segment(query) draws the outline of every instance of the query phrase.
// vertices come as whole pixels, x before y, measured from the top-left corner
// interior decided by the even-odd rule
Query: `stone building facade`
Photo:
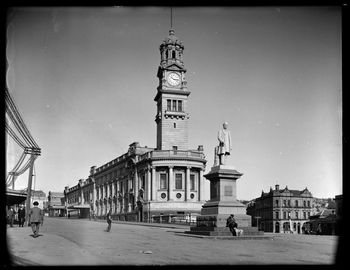
[[[262,191],[261,197],[255,199],[248,204],[247,209],[247,214],[252,216],[252,226],[258,226],[260,230],[267,232],[281,233],[285,232],[302,233],[302,225],[309,220],[312,210],[313,199],[312,195],[306,187],[303,191],[295,190],[289,190],[287,187],[281,190],[279,189],[279,185],[276,185],[274,190],[270,187],[270,191],[266,193]]]
[[[160,46],[161,59],[157,74],[159,81],[155,98],[156,106],[156,114],[155,118],[157,133],[156,148],[143,147],[137,142],[131,143],[126,153],[99,167],[92,166],[88,178],[80,180],[76,186],[70,188],[66,187],[65,192],[67,209],[71,209],[72,213],[76,210],[89,208],[90,213],[98,217],[103,217],[111,209],[113,218],[120,220],[154,221],[161,219],[168,219],[179,214],[199,214],[204,200],[204,179],[203,174],[205,169],[206,161],[201,144],[195,149],[189,149],[188,142],[188,122],[190,117],[188,111],[188,98],[190,94],[188,90],[185,75],[186,71],[183,60],[183,44],[175,35],[174,30],[170,30],[169,35]]]
[[[61,199],[61,198],[65,197],[63,192],[55,192],[49,191],[47,208],[49,213],[49,216],[64,216],[65,212],[65,208],[63,204],[62,206]]]

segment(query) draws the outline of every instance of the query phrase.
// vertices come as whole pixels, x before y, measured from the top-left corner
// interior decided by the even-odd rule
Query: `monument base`
[[[213,236],[232,236],[232,234],[226,225],[227,219],[233,213],[235,221],[238,225],[238,229],[242,229],[245,236],[256,235],[263,235],[263,231],[259,231],[257,227],[251,227],[251,216],[246,215],[246,206],[236,199],[236,180],[238,179],[243,175],[232,167],[220,165],[212,167],[210,172],[205,176],[211,183],[211,200],[205,203],[202,207],[200,216],[197,216],[196,226],[190,227],[190,231],[186,231],[187,234],[193,234]]]

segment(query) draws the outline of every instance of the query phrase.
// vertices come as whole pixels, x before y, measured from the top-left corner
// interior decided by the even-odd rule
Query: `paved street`
[[[157,227],[153,226],[135,225],[114,222],[110,233],[105,231],[107,226],[106,222],[85,220],[45,217],[44,226],[40,228],[40,237],[33,239],[30,227],[19,228],[15,227],[7,229],[9,252],[13,255],[14,263],[22,265],[143,265],[210,264],[330,264],[334,264],[338,236],[296,235],[284,234],[286,235],[266,234],[273,236],[273,240],[231,240],[199,238],[186,236],[182,233],[190,228],[186,226]]]

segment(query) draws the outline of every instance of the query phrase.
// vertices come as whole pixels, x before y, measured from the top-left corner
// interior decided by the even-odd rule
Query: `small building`
[[[295,233],[302,234],[302,225],[310,219],[313,198],[312,195],[306,187],[304,190],[289,190],[287,186],[284,189],[280,190],[277,184],[274,191],[271,187],[270,191],[266,193],[263,190],[260,197],[255,199],[248,204],[247,211],[248,215],[252,216],[252,226],[257,226],[261,230],[265,232],[284,233]]]
[[[62,206],[61,198],[64,198],[64,193],[62,192],[53,192],[49,191],[48,199],[48,203],[47,207],[49,215],[49,216],[54,217],[63,217],[65,212],[65,207],[64,203]]]

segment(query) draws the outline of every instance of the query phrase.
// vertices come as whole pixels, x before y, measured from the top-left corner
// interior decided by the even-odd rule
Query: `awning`
[[[27,193],[22,191],[13,190],[7,189],[6,194],[6,205],[10,206],[11,205],[20,204],[24,204],[27,197]]]

